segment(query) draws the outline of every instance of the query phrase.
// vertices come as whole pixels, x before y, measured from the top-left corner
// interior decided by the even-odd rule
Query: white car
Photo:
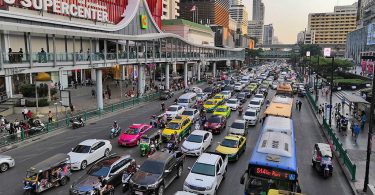
[[[230,99],[232,95],[230,91],[222,91],[221,93],[224,97],[225,101],[226,100]]]
[[[259,113],[261,109],[261,102],[259,100],[253,99],[252,99],[248,105],[248,109],[254,109],[258,111]]]
[[[188,155],[198,156],[202,154],[212,143],[213,138],[212,133],[207,131],[201,130],[194,130],[186,139],[182,144],[181,148],[182,152],[187,154]]]
[[[244,114],[243,119],[246,120],[248,126],[249,125],[256,125],[257,121],[258,121],[259,113],[256,109],[247,109]]]
[[[278,86],[278,82],[273,82],[271,86],[272,89],[276,90]]]
[[[67,154],[70,156],[71,164],[71,169],[74,170],[82,170],[86,169],[87,165],[88,165],[104,157],[108,157],[112,149],[112,145],[111,145],[110,141],[106,140],[94,139],[89,139],[80,143]]]
[[[234,121],[231,125],[229,129],[229,133],[232,134],[246,136],[248,132],[247,133],[246,125],[247,127],[246,122],[245,120],[240,120],[238,119]]]
[[[237,110],[238,106],[239,108],[240,102],[238,99],[230,99],[226,102],[226,106],[230,107],[232,111],[233,110]]]
[[[194,122],[198,120],[200,115],[200,114],[199,110],[190,108],[186,108],[181,115],[188,116],[192,122]]]
[[[239,83],[235,83],[234,86],[234,90],[237,91],[241,91],[243,88],[244,87],[243,84],[238,82]]]
[[[196,93],[202,93],[203,91],[201,88],[197,87],[192,87],[191,90],[192,91]]]
[[[169,107],[168,108],[165,114],[167,115],[167,119],[170,120],[174,119],[177,116],[181,115],[185,109],[186,108],[180,105],[173,105]]]
[[[10,156],[4,155],[0,155],[0,173],[3,172],[7,171],[10,168],[15,166],[15,160]]]
[[[197,100],[200,101],[198,100],[204,101],[208,99],[208,95],[205,93],[197,93]]]
[[[228,156],[217,153],[211,152],[207,152],[200,155],[200,156],[194,164],[192,168],[188,168],[190,171],[186,178],[183,186],[183,190],[186,191],[198,194],[210,195],[214,195],[219,187],[224,178],[227,169],[228,161]]]
[[[259,93],[257,94],[255,94],[253,98],[253,100],[257,100],[261,102],[261,104],[262,106],[264,102],[264,98],[265,99],[263,94]]]

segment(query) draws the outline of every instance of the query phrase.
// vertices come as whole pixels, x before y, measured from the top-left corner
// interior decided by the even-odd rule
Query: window
[[[105,145],[105,142],[100,142],[97,147],[97,149],[98,149]]]
[[[167,162],[166,167],[167,170],[171,170],[173,167],[175,163],[175,158],[172,158]]]
[[[220,170],[220,167],[217,163],[216,170],[216,174],[217,176]]]
[[[209,136],[209,134],[207,132],[204,136],[204,140],[206,140]]]

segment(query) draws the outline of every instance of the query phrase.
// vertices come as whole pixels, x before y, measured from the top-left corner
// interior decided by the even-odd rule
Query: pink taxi
[[[145,133],[151,129],[152,129],[152,127],[151,125],[143,124],[134,124],[130,126],[126,129],[127,130],[122,131],[120,137],[119,135],[118,144],[121,146],[132,146],[139,145],[140,141],[140,139],[144,133]]]

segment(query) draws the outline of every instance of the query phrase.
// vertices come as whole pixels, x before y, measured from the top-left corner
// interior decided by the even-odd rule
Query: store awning
[[[345,100],[346,102],[353,103],[360,103],[369,104],[369,102],[367,101],[362,97],[358,95],[343,91],[339,92],[337,92],[336,95],[340,100]]]

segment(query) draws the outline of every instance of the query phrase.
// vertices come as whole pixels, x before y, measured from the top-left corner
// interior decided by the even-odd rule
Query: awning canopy
[[[360,103],[369,104],[369,102],[365,100],[365,99],[360,96],[353,94],[343,91],[336,93],[337,97],[341,100],[344,100],[350,103]]]

